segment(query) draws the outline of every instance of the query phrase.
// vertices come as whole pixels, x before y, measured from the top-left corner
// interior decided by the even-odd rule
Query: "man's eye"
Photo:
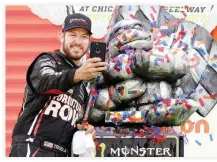
[[[82,36],[82,39],[88,39],[90,37],[86,36]]]

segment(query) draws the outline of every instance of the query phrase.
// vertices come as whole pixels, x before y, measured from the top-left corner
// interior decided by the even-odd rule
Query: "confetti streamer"
[[[136,17],[134,15],[130,14],[130,17],[134,19],[136,19]]]
[[[120,72],[120,67],[119,69],[116,65],[114,68],[114,70],[117,70],[115,71]]]
[[[164,52],[164,47],[158,47],[157,49],[159,50],[157,51]]]
[[[171,119],[173,117],[169,114],[165,116],[167,117],[165,118]]]
[[[191,109],[192,107],[190,104],[186,103],[185,105],[187,109]]]
[[[181,11],[185,18],[187,15],[184,11],[183,11]]]
[[[122,120],[126,120],[127,119],[129,115],[128,111],[124,111],[123,114],[122,118],[124,119]]]
[[[187,144],[189,141],[187,137],[186,133],[185,132],[184,136],[186,140]]]
[[[199,101],[201,106],[204,107],[205,106],[202,98],[200,98]]]
[[[210,141],[213,141],[213,138],[211,133],[209,136],[210,137]]]
[[[173,55],[174,53],[174,55],[178,53],[178,51],[177,50],[173,50],[172,53]]]
[[[161,68],[157,70],[159,71],[157,72],[159,72],[163,69]]]
[[[109,99],[106,103],[106,108],[109,108],[110,106],[110,101]]]
[[[96,101],[98,97],[98,94],[95,94],[93,97],[93,101]]]
[[[152,9],[154,13],[158,13],[157,12],[153,6],[151,6],[151,10]]]
[[[189,61],[196,62],[200,60],[199,57],[195,56],[194,57],[189,59]]]
[[[157,58],[158,61],[164,62],[164,59],[162,58]]]
[[[180,37],[178,37],[174,40],[174,44],[176,44],[180,39]]]
[[[156,102],[160,100],[156,94],[154,93],[153,95],[155,99]]]
[[[160,114],[156,109],[155,114],[157,117],[161,115]]]
[[[194,63],[194,68],[195,68],[200,64],[199,60],[195,65]]]
[[[160,134],[160,130],[156,128],[154,130],[154,135],[156,136]]]
[[[156,58],[154,61],[154,65],[157,66],[158,66],[158,63]]]
[[[201,78],[204,79],[208,78],[208,74],[203,74],[202,73]]]
[[[195,140],[196,143],[200,146],[201,146],[201,143],[197,140]]]
[[[212,66],[215,68],[217,68],[217,64],[212,63]]]
[[[217,60],[217,58],[216,57],[212,57],[211,59],[210,57],[210,61],[214,61]]]
[[[130,76],[131,72],[131,71],[129,67],[127,69],[126,67],[127,74],[129,74]]]
[[[131,91],[128,91],[128,94],[139,94],[139,91],[135,90]]]
[[[128,11],[131,11],[132,10],[132,6],[130,4],[128,7]]]
[[[160,43],[160,39],[158,39],[155,43],[154,45],[156,46],[157,45]]]
[[[163,46],[168,46],[167,42],[164,40],[159,44],[165,45]]]
[[[204,49],[200,48],[196,48],[196,51],[197,49],[199,53],[203,55],[206,55],[206,53]]]
[[[196,92],[196,89],[194,88],[189,88],[190,91],[194,93]]]
[[[174,112],[175,110],[175,108],[170,108],[169,111]]]
[[[165,56],[168,63],[170,62],[169,56],[166,54]]]
[[[153,21],[155,21],[154,15],[151,13],[150,15]]]
[[[182,94],[178,96],[180,97],[178,98],[183,99],[188,97],[188,94]]]
[[[212,95],[204,95],[203,98],[206,99],[213,99]]]
[[[171,99],[165,99],[164,98],[163,103],[169,106],[171,102]]]
[[[119,50],[122,45],[119,39],[117,47]]]
[[[97,76],[96,81],[98,83],[99,83],[101,76]]]

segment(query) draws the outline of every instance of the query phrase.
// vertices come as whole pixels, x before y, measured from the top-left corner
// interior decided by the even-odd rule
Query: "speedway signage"
[[[184,147],[183,138],[179,138],[175,136],[168,136],[161,142],[157,142],[156,139],[152,138],[133,138],[129,136],[127,136],[123,138],[117,138],[114,136],[100,136],[102,137],[97,136],[96,139],[95,143],[97,143],[95,152],[95,156],[98,157],[183,157]]]

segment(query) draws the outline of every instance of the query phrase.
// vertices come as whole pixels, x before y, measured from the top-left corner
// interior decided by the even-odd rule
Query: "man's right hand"
[[[82,80],[89,80],[93,78],[94,78],[102,73],[102,71],[106,70],[108,67],[108,63],[106,62],[101,62],[101,58],[97,58],[97,57],[95,58],[91,58],[86,61],[83,65],[76,70],[74,75],[73,82],[78,82]]]

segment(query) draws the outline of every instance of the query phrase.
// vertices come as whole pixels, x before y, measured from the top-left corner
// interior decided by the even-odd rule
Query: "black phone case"
[[[104,42],[91,42],[90,57],[91,58],[97,57],[101,58],[103,62],[105,61],[106,47],[106,43]]]

